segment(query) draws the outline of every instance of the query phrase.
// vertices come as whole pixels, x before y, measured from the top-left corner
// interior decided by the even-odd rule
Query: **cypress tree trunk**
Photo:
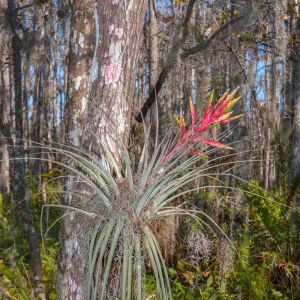
[[[142,31],[146,5],[146,1],[100,0],[92,6],[88,0],[75,0],[73,4],[73,13],[71,21],[72,33],[70,43],[67,102],[66,111],[67,125],[66,129],[67,141],[71,144],[89,151],[94,155],[101,156],[98,146],[90,131],[99,136],[104,143],[108,146],[117,159],[121,159],[118,149],[118,142],[128,146],[130,128],[131,114],[135,92],[136,69],[142,36]],[[61,232],[61,248],[59,258],[58,299],[84,299],[84,282],[86,278],[86,258],[83,251],[87,246],[88,241],[82,240],[79,231],[83,225],[81,219],[75,215],[69,217],[65,217]],[[67,205],[76,205],[77,198],[70,195],[65,199]],[[72,188],[75,184],[70,177],[67,185]]]
[[[15,105],[14,109],[15,117],[15,141],[13,145],[11,138],[13,136],[9,133],[11,144],[13,150],[12,153],[13,160],[10,161],[10,165],[12,186],[12,191],[16,213],[20,226],[24,233],[29,245],[31,260],[31,265],[33,273],[33,284],[35,295],[40,299],[46,299],[42,280],[43,276],[39,248],[39,243],[38,236],[34,227],[32,215],[29,208],[28,188],[25,179],[26,172],[24,144],[23,115],[22,79],[21,41],[17,32],[18,28],[17,10],[13,0],[7,0],[10,25],[12,34],[12,56],[14,80],[14,101]]]

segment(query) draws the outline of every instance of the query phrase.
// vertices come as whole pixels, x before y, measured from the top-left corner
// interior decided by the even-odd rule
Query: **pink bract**
[[[217,102],[213,107],[212,105],[214,93],[212,93],[206,106],[202,120],[198,124],[197,122],[195,109],[191,98],[190,101],[191,125],[188,129],[183,116],[179,117],[175,116],[175,121],[179,124],[180,128],[180,135],[177,143],[175,146],[166,157],[167,160],[169,160],[179,153],[183,151],[189,152],[198,155],[205,156],[203,153],[193,148],[196,143],[202,143],[210,145],[215,147],[222,148],[232,148],[220,143],[216,141],[209,139],[204,139],[200,136],[208,130],[220,124],[224,124],[232,120],[239,118],[242,115],[230,116],[233,114],[232,107],[236,104],[240,97],[234,97],[238,89],[233,90],[230,94],[228,90]]]

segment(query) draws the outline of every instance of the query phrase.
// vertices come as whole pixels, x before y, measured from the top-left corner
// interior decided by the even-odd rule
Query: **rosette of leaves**
[[[225,123],[233,119],[231,109],[238,100],[234,92],[225,94],[212,106],[213,96],[211,96],[201,121],[197,124],[195,110],[191,100],[191,127],[186,126],[183,117],[178,118],[180,133],[173,139],[169,137],[164,138],[152,154],[148,153],[147,134],[145,136],[145,142],[138,166],[134,168],[126,148],[121,146],[119,150],[123,157],[123,161],[117,161],[112,153],[99,137],[94,136],[105,155],[105,162],[87,153],[66,145],[51,147],[51,150],[68,159],[68,163],[57,162],[76,176],[81,183],[82,193],[70,190],[64,192],[73,194],[85,199],[79,207],[65,206],[75,212],[83,214],[92,220],[87,255],[87,277],[86,284],[88,299],[106,299],[107,291],[112,282],[112,272],[118,273],[118,295],[120,299],[136,299],[140,300],[144,298],[143,280],[146,260],[150,264],[156,279],[157,294],[159,299],[172,299],[167,269],[164,260],[156,235],[153,229],[158,222],[173,215],[179,215],[193,218],[206,227],[217,226],[209,217],[199,210],[185,209],[180,205],[175,205],[174,200],[187,194],[207,187],[190,185],[197,179],[201,177],[213,177],[213,171],[217,158],[207,160],[208,155],[214,151],[210,146],[226,148],[226,146],[215,141],[201,138],[202,133],[217,125]]]

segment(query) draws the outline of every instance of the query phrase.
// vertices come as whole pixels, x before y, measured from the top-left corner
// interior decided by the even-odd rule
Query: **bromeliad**
[[[211,139],[204,139],[201,137],[203,133],[212,128],[220,124],[224,124],[232,120],[239,118],[241,115],[232,116],[233,112],[232,109],[241,97],[235,97],[238,90],[238,88],[233,91],[229,94],[229,90],[220,98],[213,107],[212,104],[214,97],[214,92],[211,93],[209,100],[206,106],[202,120],[198,124],[197,122],[195,110],[192,99],[190,97],[190,103],[191,125],[188,129],[185,120],[183,116],[179,117],[175,115],[175,121],[179,124],[180,128],[180,135],[177,143],[173,149],[167,157],[167,160],[171,159],[178,153],[182,151],[186,151],[198,155],[205,156],[203,153],[193,148],[196,143],[202,143],[210,145],[216,147],[220,148],[224,148],[231,149],[228,146],[218,142]]]
[[[71,277],[68,291],[78,294],[79,285],[83,287],[87,299],[106,300],[113,290],[116,299],[145,299],[145,289],[144,282],[146,267],[145,260],[152,267],[156,282],[157,299],[164,300],[173,299],[167,266],[159,243],[157,227],[171,217],[179,216],[193,219],[200,226],[211,228],[209,222],[221,234],[227,238],[223,231],[204,211],[184,206],[185,195],[199,191],[207,187],[197,183],[199,178],[218,179],[219,173],[213,173],[216,166],[213,161],[201,165],[201,156],[188,156],[180,158],[188,152],[197,153],[199,142],[218,147],[228,147],[215,141],[202,138],[202,133],[219,124],[225,123],[239,116],[232,117],[232,108],[239,99],[234,97],[236,91],[224,94],[213,107],[213,94],[210,98],[201,121],[197,123],[195,110],[192,101],[190,101],[191,115],[191,126],[187,126],[183,117],[177,119],[181,128],[179,138],[174,140],[166,136],[151,153],[147,133],[145,137],[145,142],[139,162],[137,166],[135,160],[131,161],[127,148],[120,144],[119,149],[123,161],[117,160],[109,148],[95,133],[91,132],[106,160],[68,145],[54,144],[50,146],[35,143],[32,147],[45,151],[54,152],[65,158],[66,163],[52,160],[71,174],[70,185],[66,190],[60,190],[59,194],[65,194],[68,200],[70,195],[75,195],[72,205],[47,204],[42,207],[55,207],[67,209],[73,213],[80,214],[86,232],[80,227],[72,232],[71,245],[77,245],[78,259],[74,263],[78,270],[83,269],[81,282],[75,282]],[[66,212],[63,217],[70,213]]]

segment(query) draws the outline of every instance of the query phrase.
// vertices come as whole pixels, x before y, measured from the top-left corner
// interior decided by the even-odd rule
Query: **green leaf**
[[[206,283],[207,287],[210,287],[212,285],[213,281],[213,277],[211,276],[210,276],[207,281],[207,285]]]

